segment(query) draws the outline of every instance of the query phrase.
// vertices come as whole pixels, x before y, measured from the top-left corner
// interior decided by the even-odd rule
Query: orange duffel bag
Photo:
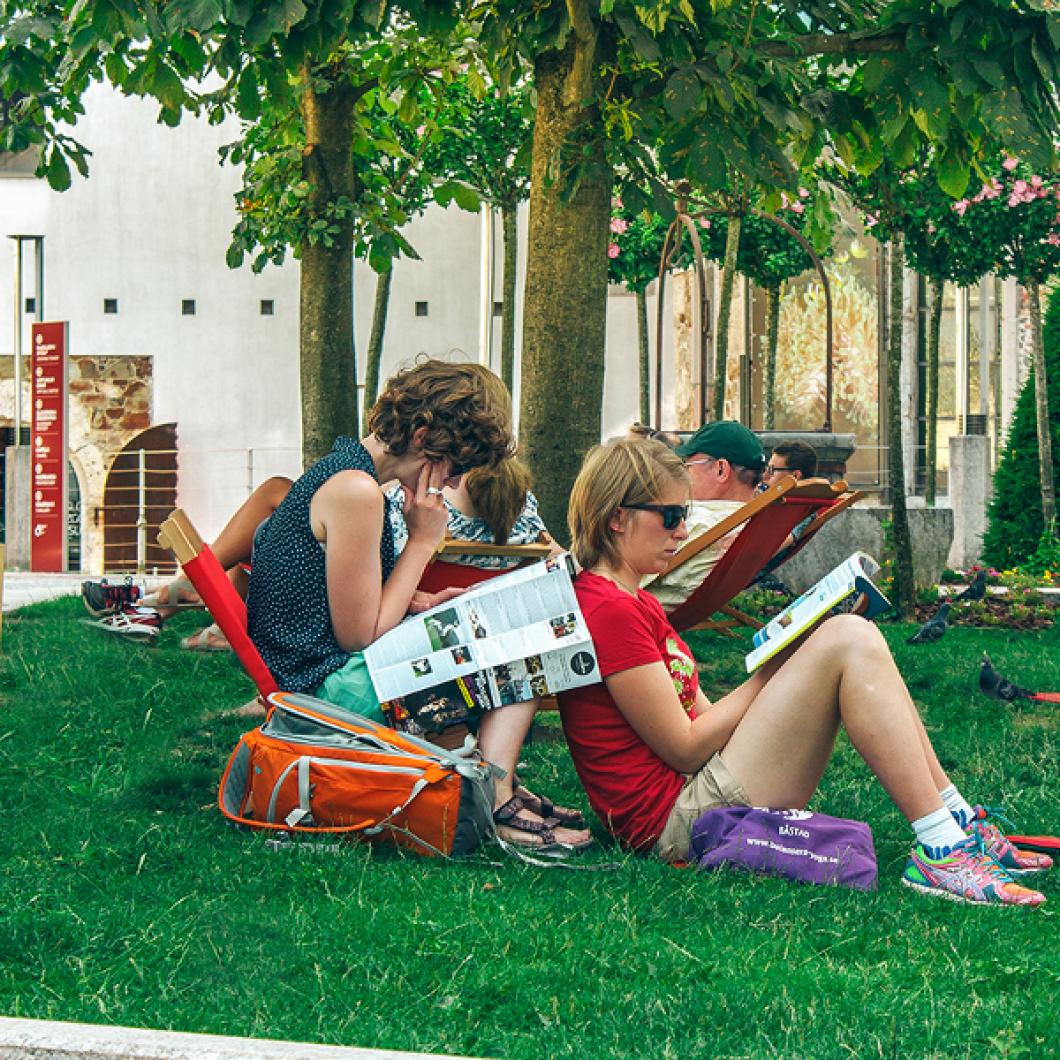
[[[222,780],[218,799],[221,812],[231,821],[248,827],[292,834],[343,834],[372,841],[399,845],[430,856],[456,856],[470,853],[493,834],[493,771],[470,741],[460,750],[450,751],[310,696],[279,692],[269,696],[270,714],[262,726],[244,735],[232,754]]]

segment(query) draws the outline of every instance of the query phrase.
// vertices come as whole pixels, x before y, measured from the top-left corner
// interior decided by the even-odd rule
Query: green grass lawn
[[[252,688],[230,658],[181,652],[177,640],[203,619],[185,615],[171,622],[157,648],[133,646],[79,624],[81,604],[72,598],[18,612],[5,621],[0,671],[0,1014],[501,1057],[699,1056],[1048,1055],[1058,1047],[1060,869],[1041,880],[1050,902],[1038,912],[961,906],[918,896],[898,885],[910,832],[849,747],[843,742],[814,806],[869,821],[874,828],[881,881],[875,894],[794,885],[775,880],[678,870],[604,846],[584,863],[620,858],[618,870],[587,873],[539,869],[487,852],[459,864],[351,845],[332,855],[307,848],[270,853],[259,836],[226,827],[214,804],[218,776],[246,721],[216,714],[249,699]],[[1018,634],[956,627],[938,645],[905,646],[910,627],[884,627],[947,767],[971,800],[1008,805],[1023,831],[1057,831],[1058,709],[1045,704],[1015,712],[976,691],[977,661],[985,649],[1007,676],[1025,686],[1057,688],[1060,630]],[[562,742],[540,739],[525,751],[528,781],[554,797],[586,806]],[[740,680],[744,646],[715,637],[693,639],[709,696]]]

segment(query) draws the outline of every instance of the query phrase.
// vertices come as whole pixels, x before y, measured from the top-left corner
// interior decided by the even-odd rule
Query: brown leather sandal
[[[576,809],[555,805],[549,798],[534,793],[517,781],[514,791],[514,795],[521,800],[523,807],[543,818],[552,818],[562,826],[574,829],[584,829],[588,826],[586,820],[581,812]]]
[[[543,820],[536,820],[523,815],[524,810],[530,812],[519,797],[515,796],[493,811],[493,818],[496,825],[509,830],[510,835],[500,837],[504,841],[525,849],[541,852],[568,851],[582,851],[592,846],[593,841],[591,837],[581,843],[569,843],[558,840],[553,829],[561,823],[555,818],[547,818]],[[533,836],[534,840],[522,837]]]

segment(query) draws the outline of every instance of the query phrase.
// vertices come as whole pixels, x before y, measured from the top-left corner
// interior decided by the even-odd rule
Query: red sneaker
[[[113,614],[123,608],[134,604],[141,598],[142,592],[141,588],[133,582],[132,577],[127,577],[123,584],[111,584],[105,578],[98,582],[88,581],[83,582],[81,588],[82,602],[91,615],[97,618]]]

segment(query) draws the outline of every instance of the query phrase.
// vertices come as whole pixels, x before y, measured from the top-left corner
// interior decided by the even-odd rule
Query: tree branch
[[[589,13],[587,0],[566,0],[566,5],[573,32],[575,48],[569,74],[565,80],[564,95],[564,106],[578,107],[592,95],[592,82],[596,56],[597,28]]]
[[[775,40],[762,42],[754,47],[758,53],[775,58],[788,58],[830,54],[864,54],[900,51],[905,47],[905,35],[899,31],[875,36],[863,36],[851,33],[818,33],[804,35],[791,42]]]

